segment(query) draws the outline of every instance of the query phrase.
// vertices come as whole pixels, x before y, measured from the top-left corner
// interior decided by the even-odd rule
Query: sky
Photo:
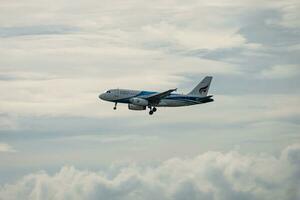
[[[102,0],[30,0],[24,1],[13,0],[0,3],[0,199],[107,199],[116,200],[123,199],[202,200],[252,199],[293,200],[300,199],[300,48],[300,2],[296,0],[209,0],[158,0],[151,1],[135,0],[110,1]],[[175,108],[160,108],[152,117],[143,111],[129,111],[126,105],[119,105],[115,112],[112,103],[100,101],[98,95],[110,88],[123,88],[154,91],[163,91],[177,87],[179,93],[187,93],[207,75],[214,77],[209,93],[214,95],[215,102],[203,105]]]

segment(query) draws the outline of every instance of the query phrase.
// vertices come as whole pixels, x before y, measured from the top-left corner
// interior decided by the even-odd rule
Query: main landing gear
[[[158,110],[154,107],[148,107],[150,108],[149,115],[151,115]]]
[[[115,104],[113,108],[115,111],[117,108],[117,102],[115,102]]]

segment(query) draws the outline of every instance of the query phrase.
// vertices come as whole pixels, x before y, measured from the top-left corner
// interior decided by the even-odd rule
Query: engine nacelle
[[[145,110],[146,108],[146,106],[135,105],[133,104],[128,104],[128,109],[133,110]]]
[[[148,106],[148,100],[147,100],[140,98],[135,97],[135,98],[130,99],[131,104],[137,105],[140,106]]]

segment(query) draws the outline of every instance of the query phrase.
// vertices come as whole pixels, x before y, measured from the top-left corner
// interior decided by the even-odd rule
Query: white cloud
[[[108,171],[96,172],[84,170],[79,170],[69,166],[64,167],[57,173],[50,175],[45,172],[34,173],[26,176],[12,184],[3,185],[0,189],[0,199],[44,199],[109,199],[113,200],[122,199],[138,199],[142,200],[151,199],[191,199],[211,199],[215,200],[236,199],[258,199],[275,200],[290,199],[292,200],[300,198],[300,189],[299,185],[300,175],[299,167],[300,161],[300,144],[295,144],[284,149],[278,158],[273,156],[264,154],[260,155],[244,155],[234,151],[226,153],[214,152],[208,152],[191,159],[186,159],[174,158],[166,161],[155,167],[134,165],[134,166],[123,167],[117,172]]]
[[[3,82],[0,86],[0,112],[21,115],[61,115],[110,116],[111,112],[98,107],[97,94],[109,88],[123,87],[137,89],[164,90],[186,81],[185,75],[204,74],[241,74],[241,69],[237,66],[229,63],[200,58],[196,56],[184,56],[191,50],[213,50],[225,48],[239,47],[252,49],[261,48],[260,44],[251,44],[238,32],[240,25],[238,21],[241,13],[238,8],[257,7],[258,2],[247,1],[239,2],[230,0],[224,1],[215,0],[209,3],[205,1],[159,1],[155,2],[141,1],[121,1],[111,2],[90,0],[70,5],[69,1],[41,2],[30,0],[25,3],[20,1],[12,1],[1,4],[0,11],[4,17],[0,19],[0,27],[8,27],[11,32],[18,32],[6,37],[0,38],[1,43],[0,78]],[[63,31],[67,29],[67,33],[46,34],[53,28]],[[263,6],[267,7],[273,5],[268,1],[263,1]],[[277,69],[270,73],[278,74]],[[26,35],[22,36],[25,29]]]
[[[259,76],[259,77],[263,78],[274,79],[281,79],[295,77],[300,75],[300,66],[296,65],[277,65],[270,68],[263,70]]]
[[[230,48],[242,46],[246,41],[244,37],[236,33],[239,31],[232,29],[219,30],[215,28],[206,29],[198,30],[193,27],[186,28],[182,27],[177,27],[173,25],[162,22],[154,25],[149,25],[142,27],[144,34],[142,35],[146,36],[146,43],[153,44],[157,44],[171,45],[175,48],[187,50],[200,49],[205,49],[212,50],[220,48]]]
[[[280,9],[282,13],[282,17],[279,21],[279,24],[286,27],[291,28],[299,28],[300,26],[300,16],[299,12],[300,6],[300,2],[297,0],[290,0],[286,1],[282,1]]]
[[[3,152],[16,152],[16,151],[13,147],[8,144],[4,143],[0,143],[0,153]]]
[[[117,49],[106,48],[107,51],[102,50],[98,52],[94,48],[78,49],[66,48],[55,53],[52,49],[50,55],[47,49],[39,48],[30,53],[26,52],[26,48],[21,47],[17,53],[6,51],[6,58],[1,61],[3,66],[16,65],[16,67],[3,67],[0,77],[1,81],[0,90],[2,94],[0,98],[1,105],[0,110],[3,113],[10,113],[20,115],[76,115],[86,113],[90,115],[92,111],[97,116],[109,115],[110,111],[105,114],[103,111],[95,113],[94,111],[99,110],[99,105],[98,94],[110,88],[127,88],[145,90],[166,90],[188,80],[181,75],[188,71],[191,74],[216,74],[239,73],[235,66],[220,62],[190,57],[178,57],[146,50],[140,55],[134,51],[128,51],[128,48],[123,49],[121,54]],[[17,60],[26,60],[29,70],[22,70],[18,63],[10,63],[9,59],[13,56]],[[60,67],[66,61],[58,62],[61,58],[63,53],[64,57],[68,57],[66,65],[72,65],[72,67]],[[60,51],[62,55],[55,55]],[[119,53],[114,55],[114,50]],[[200,81],[201,77],[195,81]]]
[[[159,137],[155,136],[149,136],[131,135],[125,135],[117,136],[119,135],[107,136],[97,136],[97,137],[94,135],[88,135],[84,134],[86,135],[75,136],[67,137],[63,138],[62,136],[59,140],[77,140],[82,142],[91,141],[97,141],[97,142],[105,144],[106,142],[107,144],[120,143],[131,142],[136,143],[142,141],[157,141]]]

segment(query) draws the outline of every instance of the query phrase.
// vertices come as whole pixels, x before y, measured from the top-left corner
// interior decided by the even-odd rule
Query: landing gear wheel
[[[151,109],[149,112],[149,115],[152,115],[153,113],[153,111]]]
[[[156,112],[157,110],[154,106],[152,110],[154,112]]]
[[[114,110],[116,110],[116,107],[113,107]]]

